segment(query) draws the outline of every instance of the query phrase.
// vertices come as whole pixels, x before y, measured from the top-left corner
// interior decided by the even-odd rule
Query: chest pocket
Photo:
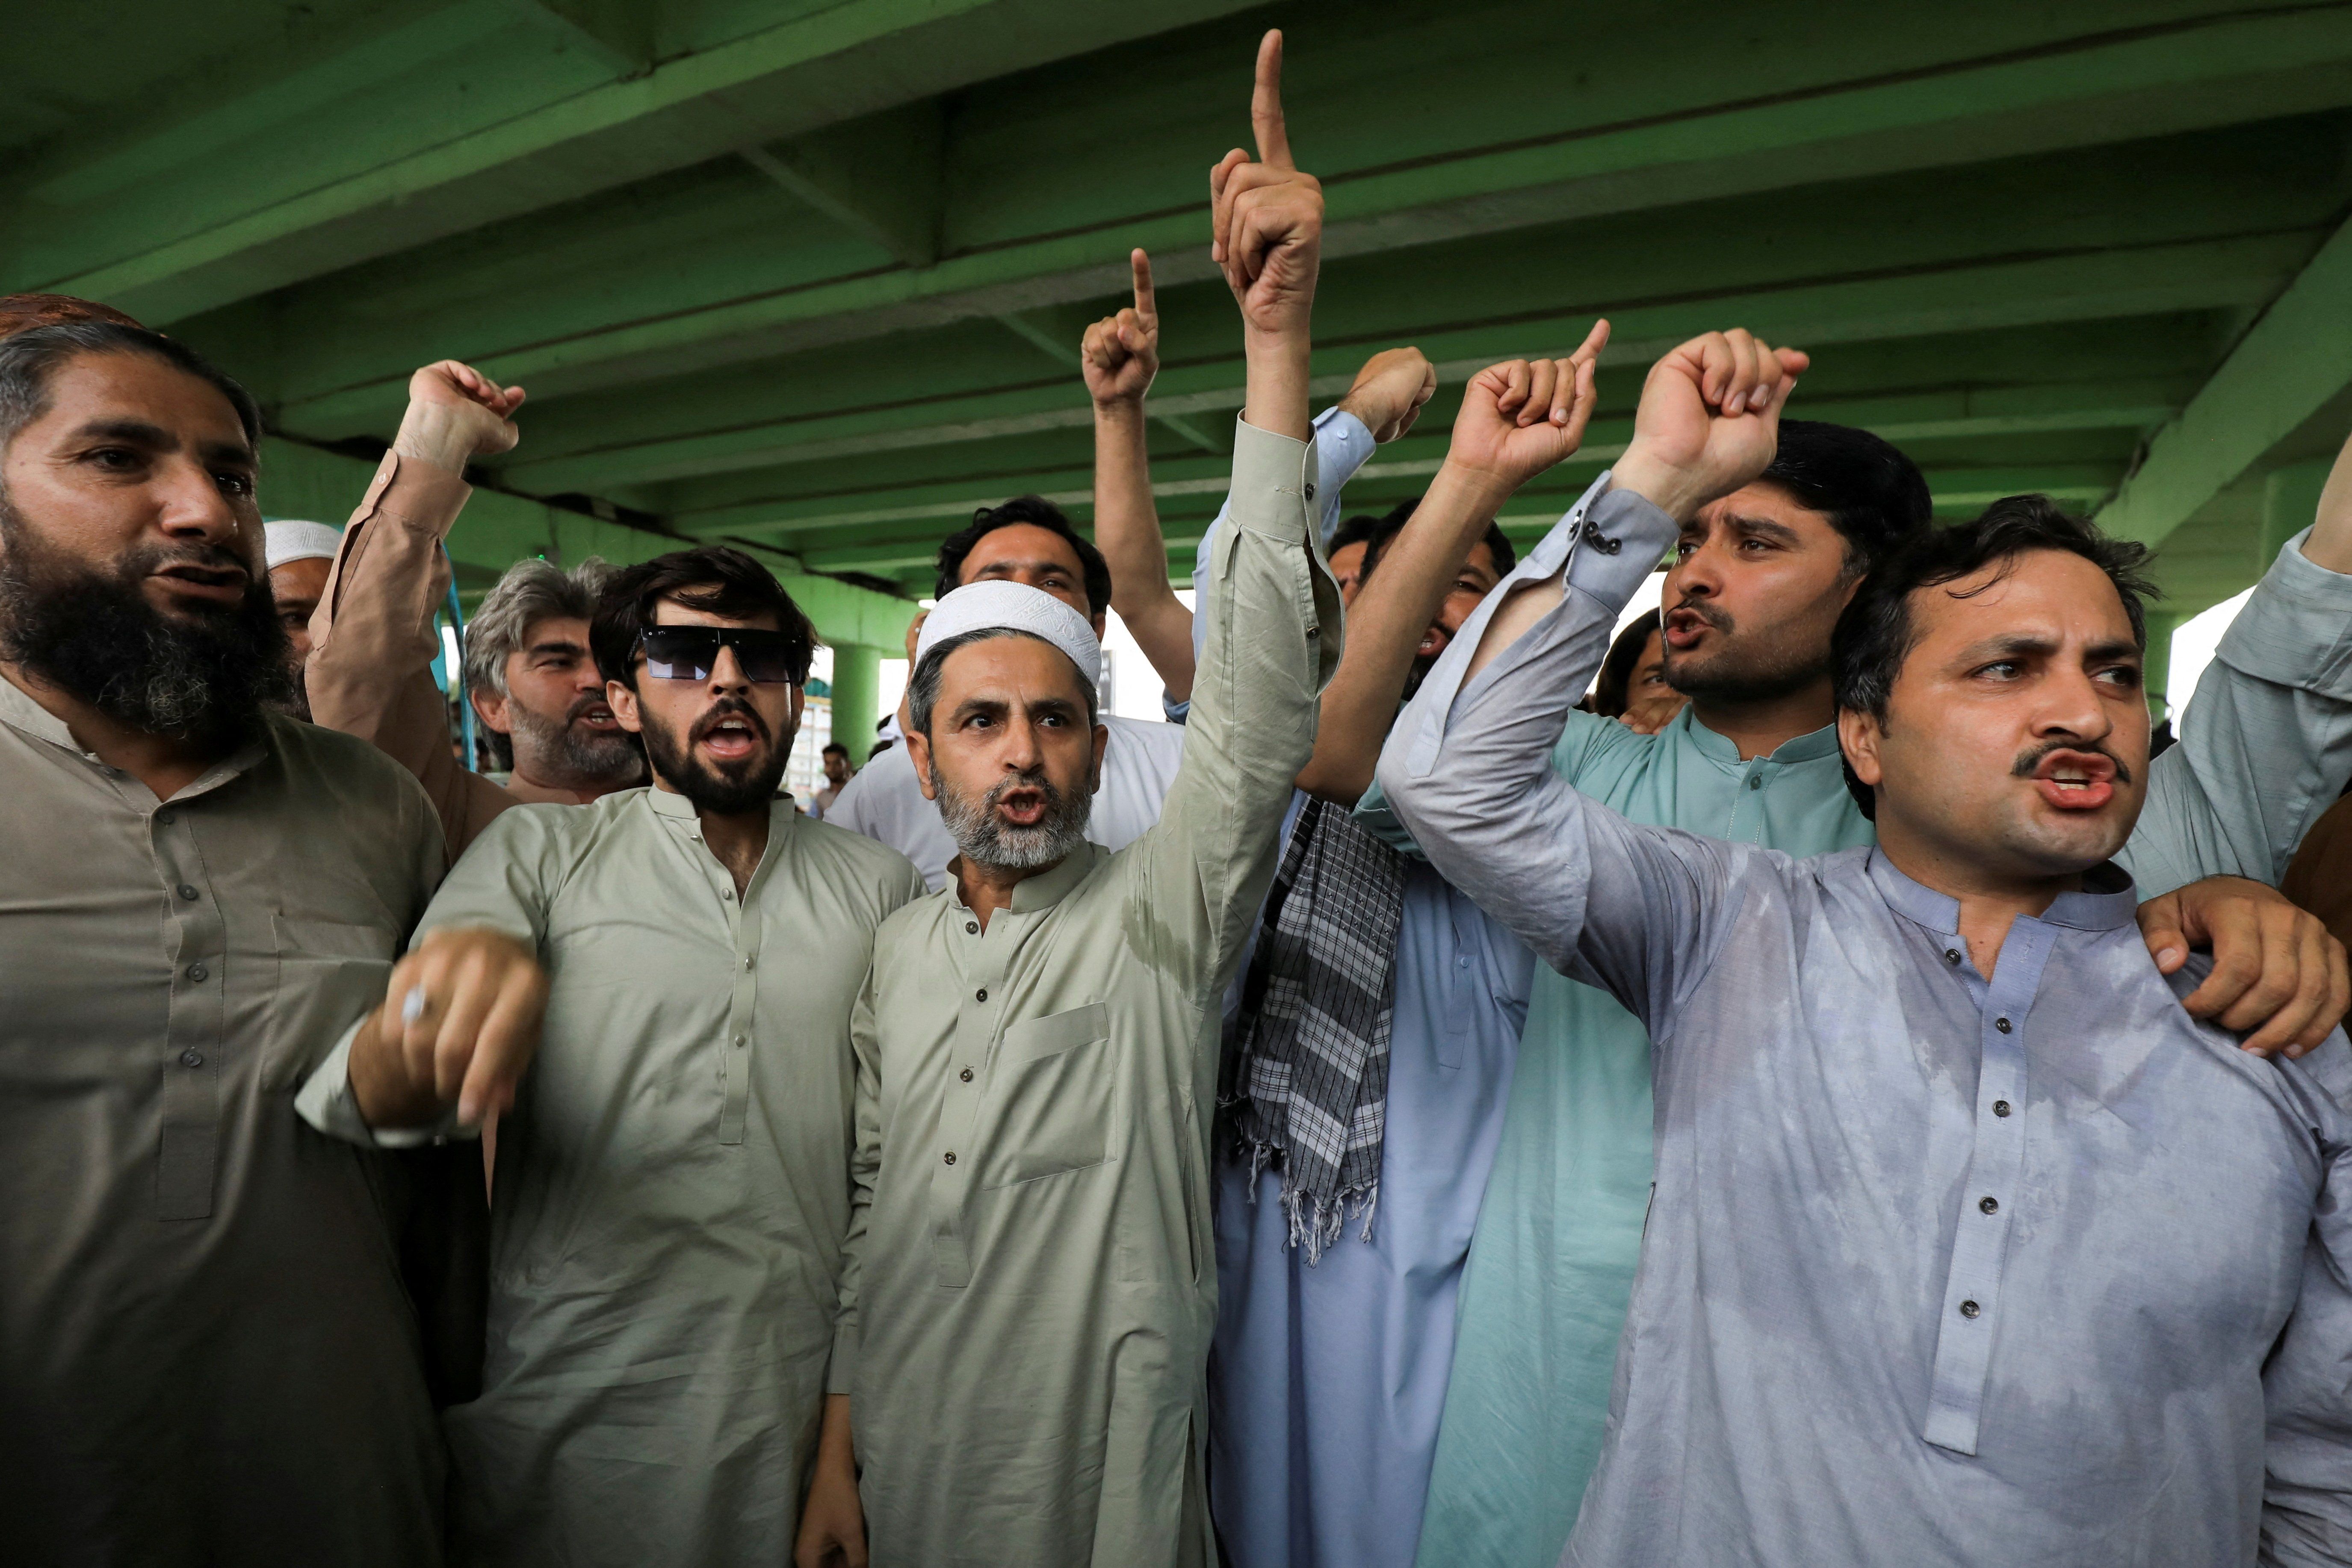
[[[1109,1158],[1117,1104],[1117,1061],[1108,1043],[1107,1005],[1096,1003],[1071,1010],[1008,1026],[997,1049],[985,1103],[986,1129],[982,1188],[995,1188],[1102,1164]]]
[[[271,1090],[294,1090],[352,1022],[381,1003],[396,954],[397,934],[387,927],[290,918],[278,913],[271,918],[278,972],[270,1003],[262,1087]]]

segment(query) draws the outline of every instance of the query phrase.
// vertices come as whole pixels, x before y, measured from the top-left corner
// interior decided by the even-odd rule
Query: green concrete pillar
[[[2332,466],[2332,459],[2319,458],[2289,465],[2268,474],[2263,482],[2262,526],[2254,570],[2257,576],[2266,572],[2285,542],[2315,521],[2320,497]]]
[[[879,718],[879,668],[881,650],[869,645],[838,644],[833,646],[832,719],[833,734],[850,749],[852,763],[861,766],[873,742],[876,723]]]

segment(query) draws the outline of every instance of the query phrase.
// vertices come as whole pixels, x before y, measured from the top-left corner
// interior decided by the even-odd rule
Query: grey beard
[[[934,763],[929,776],[944,824],[964,858],[976,864],[1002,870],[1034,870],[1058,864],[1086,842],[1085,831],[1091,815],[1092,796],[1065,795],[1039,773],[1007,778],[976,799],[957,792],[941,778]],[[1016,787],[1036,787],[1046,795],[1047,808],[1040,822],[1033,827],[1010,827],[997,817],[995,809],[1003,794]]]
[[[633,780],[642,773],[642,757],[635,740],[625,732],[604,736],[573,728],[569,713],[563,720],[551,721],[510,699],[508,710],[511,742],[526,742],[533,756],[532,774],[541,783],[562,788],[589,788]]]

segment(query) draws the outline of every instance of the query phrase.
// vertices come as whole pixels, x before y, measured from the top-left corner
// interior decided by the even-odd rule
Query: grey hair
[[[553,616],[593,621],[602,592],[618,570],[602,558],[591,556],[568,570],[544,559],[528,559],[512,565],[488,593],[465,627],[464,673],[468,690],[509,696],[505,672],[509,657],[522,648],[531,625]]]
[[[971,644],[996,637],[1027,637],[1051,647],[1056,646],[1034,634],[1009,627],[982,627],[942,640],[925,655],[915,669],[908,689],[909,713],[914,730],[928,735],[942,678],[943,664],[950,654]],[[1095,683],[1081,676],[1080,683],[1086,693],[1088,726],[1098,723],[1098,695]]]

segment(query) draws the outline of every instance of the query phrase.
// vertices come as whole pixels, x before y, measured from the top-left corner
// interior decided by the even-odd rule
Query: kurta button
[[[203,1055],[193,1047],[183,1052],[179,1059],[184,1066],[192,1068],[202,1067],[204,1060]]]
[[[743,961],[743,969],[748,972],[752,970],[755,965],[755,957],[747,954]]]
[[[1972,1300],[1961,1301],[1958,1308],[1960,1315],[1967,1319],[1973,1320],[1979,1316],[1981,1309],[1978,1303]]]
[[[722,900],[730,901],[736,897],[732,889],[722,889]]]
[[[976,1000],[981,1003],[985,1003],[988,998],[988,992],[984,987],[976,991]]]
[[[959,1077],[961,1081],[968,1083],[972,1081],[974,1076],[973,1071],[969,1066],[961,1070]]]
[[[967,921],[965,928],[968,934],[977,934],[979,928],[976,921]]]
[[[161,811],[156,814],[154,820],[160,826],[168,826],[173,825],[175,818],[175,814],[170,811]]]
[[[2011,1033],[2012,1027],[2011,1023],[2006,1016],[1995,1019],[1995,1026],[1998,1031],[2004,1034]]]
[[[732,1037],[731,1045],[739,1049],[746,1045],[746,1037],[740,1034]]]
[[[179,897],[185,900],[195,900],[199,896],[198,890],[194,886],[183,883],[176,889]]]
[[[1943,955],[1948,963],[1957,965],[1961,962],[1962,954],[1958,949],[1946,949]]]
[[[1748,779],[1746,787],[1751,790],[1759,789],[1761,785],[1760,774],[1751,773]]]
[[[952,1152],[947,1152],[944,1156],[944,1163],[951,1167],[956,1162],[956,1154]]]
[[[209,973],[205,963],[197,963],[189,966],[187,975],[190,980],[196,982],[204,982],[207,977]]]
[[[2011,1106],[2006,1100],[1995,1100],[1992,1109],[1994,1113],[1997,1117],[2005,1118],[2011,1114]]]
[[[1979,1205],[1981,1212],[1989,1215],[1997,1213],[1999,1206],[1998,1201],[1993,1197],[1989,1195],[1981,1198]]]

